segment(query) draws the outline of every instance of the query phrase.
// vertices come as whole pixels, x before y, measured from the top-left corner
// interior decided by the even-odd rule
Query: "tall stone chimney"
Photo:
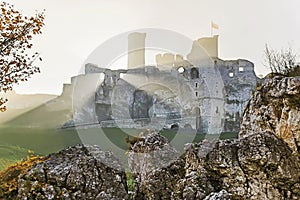
[[[144,66],[145,64],[145,43],[146,33],[141,33],[135,32],[128,35],[128,69],[132,69]]]

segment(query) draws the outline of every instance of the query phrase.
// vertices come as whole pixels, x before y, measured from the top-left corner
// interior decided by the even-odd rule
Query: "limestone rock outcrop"
[[[276,77],[266,79],[262,85],[258,87],[256,92],[254,93],[245,110],[242,121],[239,136],[241,138],[260,132],[268,131],[282,139],[287,143],[294,153],[300,155],[300,84],[300,77],[294,77],[274,76]]]
[[[139,139],[131,148],[128,154],[128,161],[129,167],[132,173],[135,180],[136,191],[135,192],[135,200],[150,199],[170,199],[172,194],[177,180],[182,176],[184,164],[183,160],[177,159],[179,155],[175,148],[171,146],[166,138],[162,136],[158,133],[150,130],[146,130],[139,135]]]
[[[126,178],[124,170],[112,153],[103,151],[98,146],[79,145],[71,147],[45,157],[43,162],[36,163],[25,173],[20,176],[18,182],[18,191],[16,199],[77,199],[100,199],[115,200],[128,199],[126,180]],[[110,165],[105,164],[110,162]]]
[[[145,173],[145,171],[140,171],[135,174],[135,180],[137,184],[136,199],[238,199],[296,199],[300,197],[300,163],[298,158],[292,152],[285,142],[279,139],[271,133],[266,132],[262,133],[257,133],[245,138],[238,140],[203,141],[197,144],[190,144],[186,145],[186,152],[169,163],[169,166],[155,167]],[[159,141],[165,140],[161,137],[152,133],[147,139],[137,142],[137,146],[133,145],[131,153],[137,153],[137,147],[145,146],[141,150],[147,148],[146,140],[153,140],[152,144],[161,144],[159,145],[154,145],[156,150],[164,146],[170,146],[166,142],[163,146]],[[147,163],[151,163],[151,159],[139,160],[130,158],[131,166],[138,166]],[[155,142],[155,138],[161,139]]]

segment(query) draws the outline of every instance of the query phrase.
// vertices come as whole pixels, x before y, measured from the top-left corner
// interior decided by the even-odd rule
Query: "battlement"
[[[186,61],[182,55],[176,54],[177,55],[170,53],[167,53],[163,54],[157,54],[156,57],[156,61],[158,68],[162,69],[165,68],[176,67],[174,68],[181,67],[187,67],[191,66],[191,62],[190,64],[187,60]]]
[[[193,65],[187,60],[183,58],[185,57],[179,54],[165,53],[163,54],[157,54],[156,56],[156,60],[157,66],[161,69],[166,69],[174,67],[176,68],[181,67],[189,67]],[[218,35],[216,35],[212,37],[207,37],[201,38],[195,41],[194,40],[194,45],[198,45],[198,46],[202,47],[209,57],[214,59],[218,58]],[[191,54],[195,53],[192,47],[190,54]]]

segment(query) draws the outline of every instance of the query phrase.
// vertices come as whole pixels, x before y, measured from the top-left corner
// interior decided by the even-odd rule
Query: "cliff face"
[[[257,90],[253,95],[246,108],[242,119],[241,128],[239,135],[240,138],[244,138],[256,133],[261,132],[268,131],[285,141],[295,154],[300,155],[300,84],[300,77],[289,77],[277,76],[271,79],[267,79]]]

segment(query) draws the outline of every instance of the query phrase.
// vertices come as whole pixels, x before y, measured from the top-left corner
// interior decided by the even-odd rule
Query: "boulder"
[[[95,146],[81,145],[76,145],[78,146],[71,147],[45,157],[43,161],[35,164],[19,177],[17,199],[90,199],[105,199],[109,200],[113,199],[117,200],[128,199],[126,180],[126,178],[124,170],[117,159],[109,152],[102,151],[99,147]]]

